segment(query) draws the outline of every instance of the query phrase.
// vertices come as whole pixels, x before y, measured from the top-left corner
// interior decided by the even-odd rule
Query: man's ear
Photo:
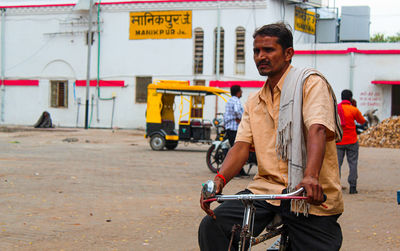
[[[285,61],[291,61],[292,58],[294,54],[294,50],[293,47],[290,47],[286,49],[285,52]]]

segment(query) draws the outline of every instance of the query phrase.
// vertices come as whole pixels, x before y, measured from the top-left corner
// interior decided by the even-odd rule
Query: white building
[[[261,85],[264,78],[259,76],[252,57],[252,35],[256,27],[283,20],[294,27],[295,5],[291,1],[269,0],[229,0],[223,1],[205,0],[126,1],[121,2],[107,0],[96,3],[93,9],[93,44],[91,48],[90,73],[91,85],[89,95],[89,127],[102,127],[141,128],[145,127],[146,85],[154,79],[190,80],[192,84],[214,85],[226,88],[233,83],[240,83],[244,88],[244,103],[248,94]],[[79,10],[74,0],[49,0],[11,1],[1,0],[0,4],[1,14],[1,80],[1,125],[33,125],[44,110],[49,111],[56,126],[73,127],[83,127],[85,122],[86,80],[87,76],[88,54],[87,35],[89,14],[87,10]],[[295,30],[294,35],[296,55],[292,63],[297,67],[312,66],[323,72],[331,83],[339,100],[341,89],[352,89],[361,111],[377,107],[380,119],[400,113],[399,103],[400,97],[400,77],[399,44],[371,44],[367,43],[353,44],[314,44],[315,36]],[[220,74],[216,74],[217,28],[221,26]],[[216,105],[215,98],[208,98],[205,117],[211,119],[214,115]],[[223,101],[218,99],[218,110],[223,111]],[[85,9],[84,1],[80,1],[79,8]],[[98,78],[101,87],[95,87]]]

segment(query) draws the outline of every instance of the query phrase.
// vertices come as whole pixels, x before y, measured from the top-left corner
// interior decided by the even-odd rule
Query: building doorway
[[[392,85],[392,103],[391,116],[399,116],[400,114],[400,85]]]

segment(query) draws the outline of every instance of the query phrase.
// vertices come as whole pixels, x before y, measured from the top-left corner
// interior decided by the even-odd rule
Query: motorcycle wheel
[[[206,158],[207,166],[213,173],[217,173],[217,171],[219,171],[225,157],[225,154],[223,150],[219,147],[215,148],[217,147],[215,145],[211,145],[207,152]]]

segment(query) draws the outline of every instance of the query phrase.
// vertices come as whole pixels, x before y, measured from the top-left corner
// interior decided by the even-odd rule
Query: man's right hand
[[[203,194],[201,194],[200,201],[201,208],[210,216],[211,216],[215,221],[216,217],[213,211],[213,210],[210,209],[210,206],[211,202],[206,202],[206,203],[203,201],[207,199],[203,197]],[[221,177],[216,176],[214,179],[214,184],[216,188],[216,194],[221,194],[224,186],[224,182]]]
[[[249,155],[249,151],[251,144],[246,142],[239,142],[241,141],[235,143],[233,147],[229,150],[220,170],[220,174],[225,178],[227,183],[234,177],[238,174],[248,159]],[[200,201],[201,207],[207,214],[215,219],[216,218],[214,212],[210,208],[210,203],[204,203],[204,199],[201,194]],[[214,179],[214,184],[216,188],[216,194],[221,194],[225,184],[223,179],[217,175]]]

